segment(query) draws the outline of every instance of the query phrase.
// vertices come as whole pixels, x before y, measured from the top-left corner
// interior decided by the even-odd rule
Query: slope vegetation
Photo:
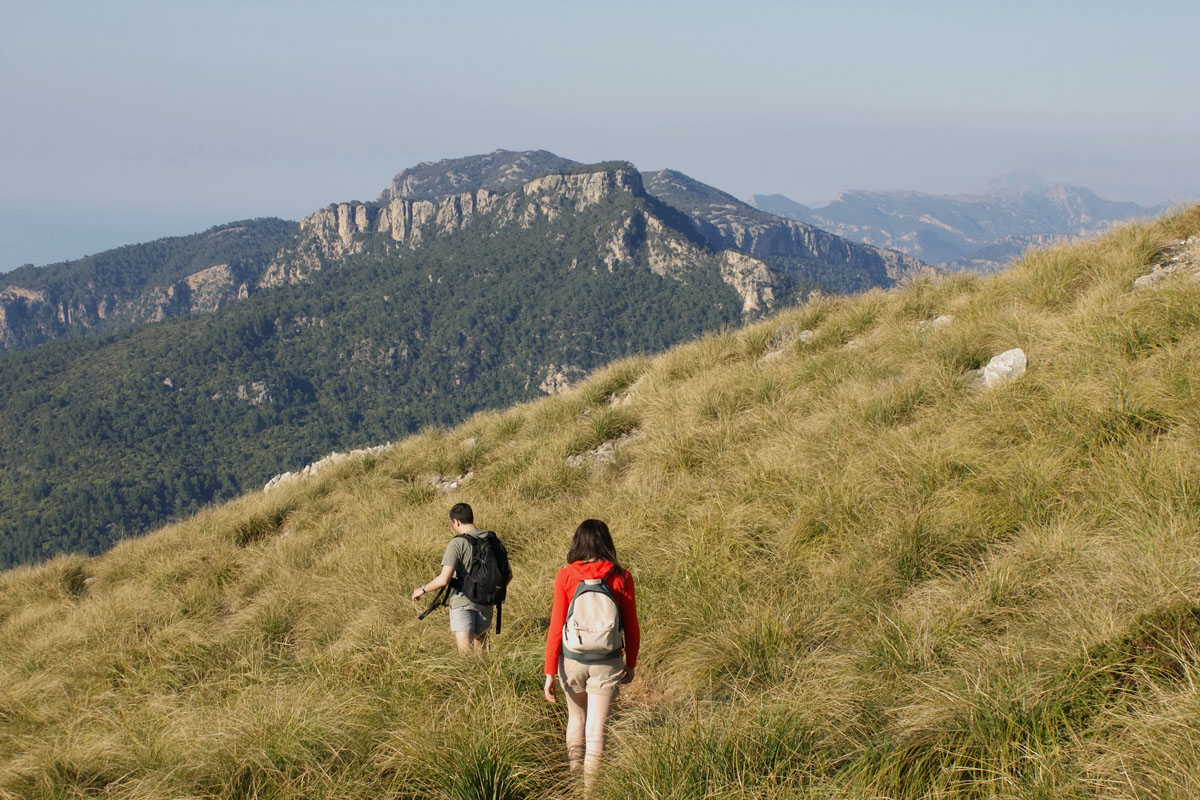
[[[638,584],[644,647],[638,678],[621,700],[599,798],[1084,798],[1188,798],[1200,795],[1200,316],[1200,207],[1168,219],[1123,228],[1096,242],[1031,253],[1003,275],[928,277],[849,298],[819,298],[740,330],[710,336],[662,355],[613,363],[572,392],[473,418],[208,511],[92,559],[67,556],[0,576],[0,797],[543,798],[565,796],[562,709],[540,700],[541,658],[552,578],[580,518],[605,517]],[[458,499],[474,504],[480,522],[503,532],[516,568],[503,634],[485,657],[457,659],[441,618],[419,623],[407,592],[432,571],[449,532],[444,513]],[[995,354],[1019,346],[1030,368],[1018,380],[985,390],[971,376]],[[1144,289],[1131,284],[1160,262],[1175,269]],[[471,472],[470,478],[447,494],[430,481]]]

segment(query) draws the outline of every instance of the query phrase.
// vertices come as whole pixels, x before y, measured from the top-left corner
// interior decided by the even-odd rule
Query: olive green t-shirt
[[[463,579],[470,570],[472,555],[472,545],[467,540],[456,535],[447,545],[441,562],[441,566],[448,566],[454,569],[455,578]],[[462,592],[453,588],[448,604],[450,608],[459,608],[473,605]],[[466,533],[477,538],[482,538],[488,531],[481,530]]]

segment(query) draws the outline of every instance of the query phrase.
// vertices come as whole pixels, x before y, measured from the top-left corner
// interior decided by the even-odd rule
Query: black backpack
[[[496,606],[495,632],[500,635],[502,624],[502,605],[505,600],[510,569],[506,550],[494,532],[486,531],[479,535],[461,534],[457,537],[466,539],[471,548],[470,569],[463,575],[456,573],[450,584],[441,589],[429,606],[417,619],[423,619],[440,606],[446,605],[452,589],[459,589],[471,603]]]
[[[466,596],[469,601],[478,605],[500,605],[505,601],[509,570],[507,552],[494,532],[486,531],[479,535],[461,534],[456,538],[466,539],[471,547],[471,565],[465,576],[455,576],[456,587]]]

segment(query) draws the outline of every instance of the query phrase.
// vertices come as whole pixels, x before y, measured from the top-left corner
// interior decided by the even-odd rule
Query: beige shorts
[[[619,684],[625,673],[624,659],[620,656],[603,661],[587,663],[573,660],[560,656],[558,677],[565,691],[575,694],[585,693],[611,697],[616,697],[619,691]]]

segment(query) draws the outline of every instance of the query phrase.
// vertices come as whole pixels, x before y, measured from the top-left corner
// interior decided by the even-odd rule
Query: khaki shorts
[[[558,678],[565,690],[573,694],[585,693],[611,697],[616,697],[619,691],[619,684],[625,673],[625,664],[621,656],[597,662],[586,663],[573,660],[560,656]]]

